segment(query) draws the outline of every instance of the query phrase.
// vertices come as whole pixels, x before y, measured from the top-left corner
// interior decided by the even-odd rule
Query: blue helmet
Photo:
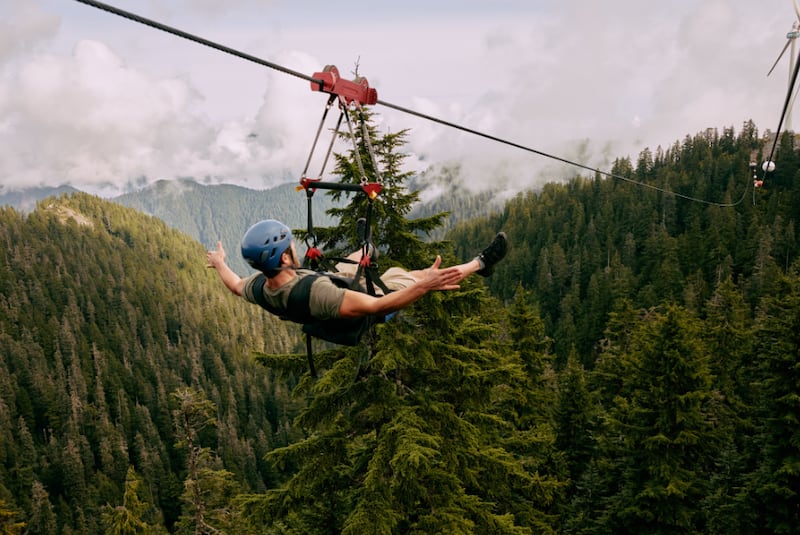
[[[279,269],[281,255],[290,247],[293,237],[289,227],[276,220],[262,220],[249,228],[243,236],[241,244],[241,252],[244,259],[254,268],[264,272],[271,272]]]

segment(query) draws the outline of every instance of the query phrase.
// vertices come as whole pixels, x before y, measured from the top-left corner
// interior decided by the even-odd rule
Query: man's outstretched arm
[[[240,277],[228,267],[225,261],[226,256],[221,241],[217,241],[217,250],[209,250],[207,253],[207,267],[216,270],[222,281],[229,290],[236,295],[241,296],[244,288],[244,280]]]
[[[384,315],[402,309],[416,301],[430,291],[439,290],[454,290],[460,287],[458,283],[465,277],[458,267],[439,269],[442,259],[438,255],[433,265],[428,269],[421,271],[421,275],[414,284],[383,296],[377,297],[351,290],[347,290],[339,310],[340,317],[345,318],[360,317],[370,315]]]

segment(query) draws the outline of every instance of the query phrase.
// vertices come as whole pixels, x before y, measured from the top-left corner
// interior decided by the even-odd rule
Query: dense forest
[[[251,312],[215,287],[202,262],[204,248],[158,220],[94,197],[83,194],[45,202],[25,218],[9,208],[0,212],[0,444],[0,497],[25,513],[26,533],[102,533],[101,506],[119,504],[129,468],[135,468],[147,505],[141,513],[152,525],[173,525],[180,519],[188,450],[180,445],[180,413],[183,396],[199,396],[216,406],[214,469],[226,471],[226,483],[249,491],[265,490],[273,477],[264,462],[265,453],[288,440],[291,404],[274,400],[284,386],[273,383],[267,370],[252,363],[251,351],[284,351],[298,339],[281,323]],[[213,437],[207,430],[198,442],[203,445]]]
[[[430,294],[351,348],[316,345],[317,378],[310,376],[296,326],[277,321],[233,298],[204,266],[204,245],[153,217],[83,193],[44,201],[28,216],[6,208],[0,214],[0,525],[5,533],[229,533],[233,534],[492,533],[797,533],[800,529],[800,272],[796,235],[800,209],[800,154],[791,135],[781,137],[774,172],[754,191],[750,161],[762,159],[766,141],[749,122],[740,129],[710,130],[613,166],[614,178],[593,175],[520,193],[495,214],[462,222],[440,242],[422,239],[438,233],[449,214],[410,218],[420,196],[405,187],[413,177],[402,170],[405,131],[382,135],[369,125],[384,182],[375,228],[383,263],[419,267],[441,252],[448,263],[471,258],[502,228],[513,247],[490,279],[467,279],[459,291]],[[352,228],[368,202],[357,196],[328,214],[343,224],[320,230],[326,246],[346,250],[356,240]],[[336,173],[346,182],[358,181],[352,153],[337,155]]]

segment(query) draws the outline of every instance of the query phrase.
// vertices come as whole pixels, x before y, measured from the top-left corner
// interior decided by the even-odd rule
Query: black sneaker
[[[499,232],[492,241],[482,252],[478,257],[483,263],[484,267],[476,272],[483,277],[489,277],[494,272],[494,267],[499,261],[503,259],[507,251],[507,240],[504,232]]]

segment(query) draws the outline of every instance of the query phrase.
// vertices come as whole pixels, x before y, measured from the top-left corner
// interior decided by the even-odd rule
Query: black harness
[[[302,324],[303,333],[339,345],[353,346],[357,345],[365,333],[374,325],[385,321],[385,316],[367,316],[355,318],[340,318],[325,320],[318,320],[312,317],[310,310],[310,296],[312,284],[320,277],[327,277],[338,287],[364,292],[358,285],[353,288],[353,279],[326,273],[314,273],[303,276],[290,291],[288,299],[288,306],[286,310],[279,309],[267,302],[263,290],[266,279],[265,275],[260,274],[256,277],[253,287],[254,297],[258,305],[284,320]],[[307,338],[309,365],[312,375],[316,376],[310,345],[310,337]]]

